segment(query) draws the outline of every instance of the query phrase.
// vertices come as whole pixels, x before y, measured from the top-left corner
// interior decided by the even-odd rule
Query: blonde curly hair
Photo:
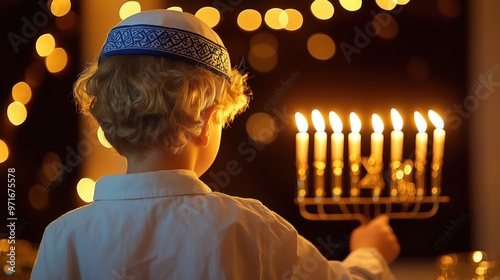
[[[153,148],[160,148],[172,154],[178,154],[192,138],[199,135],[203,126],[203,111],[214,105],[214,116],[219,123],[226,125],[247,108],[251,95],[247,82],[248,76],[240,74],[236,69],[232,69],[230,83],[224,78],[204,68],[190,65],[184,62],[163,57],[148,55],[120,55],[101,58],[100,63],[95,62],[85,69],[76,81],[74,88],[75,99],[82,113],[95,119],[102,128],[107,139],[118,153],[126,157],[139,158],[147,151]]]

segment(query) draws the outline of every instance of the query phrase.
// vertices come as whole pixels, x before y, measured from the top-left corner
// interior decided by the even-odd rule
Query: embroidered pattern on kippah
[[[229,54],[225,48],[204,37],[194,33],[178,29],[147,25],[136,25],[132,26],[120,26],[113,29],[109,32],[107,39],[102,49],[101,54],[107,56],[122,54],[141,54],[172,55],[182,59],[186,59],[199,65],[207,67],[211,70],[229,79],[230,65]]]

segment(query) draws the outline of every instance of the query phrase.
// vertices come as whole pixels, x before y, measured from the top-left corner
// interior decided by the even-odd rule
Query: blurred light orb
[[[139,2],[135,1],[127,1],[129,2],[125,2],[120,8],[119,13],[119,15],[122,21],[130,16],[131,16],[140,12],[141,12],[141,6]]]
[[[167,10],[171,10],[176,11],[183,12],[183,11],[182,7],[178,6],[173,6],[166,9]]]
[[[202,20],[204,22],[210,27],[212,28],[216,26],[220,21],[221,16],[219,12],[216,8],[206,6],[208,7],[203,7],[198,10],[195,14],[195,16]]]
[[[302,26],[303,22],[303,17],[301,13],[298,10],[294,9],[287,9],[283,11],[288,15],[288,19],[287,24],[283,28],[289,31],[293,31],[297,30]]]
[[[385,12],[382,12],[375,15],[373,20],[371,24],[375,34],[382,38],[387,39],[393,39],[398,35],[399,31],[399,27],[397,22],[395,18],[390,14]]]
[[[246,31],[254,31],[258,29],[261,26],[262,22],[262,18],[261,14],[257,11],[252,9],[248,9],[241,11],[237,18],[237,23],[240,28]]]
[[[14,101],[8,106],[7,111],[7,115],[9,120],[13,125],[17,126],[23,124],[27,117],[27,112],[26,108],[22,103],[18,101]]]
[[[400,5],[405,5],[409,3],[411,1],[409,0],[397,0],[397,4]]]
[[[0,140],[0,163],[2,163],[6,161],[8,159],[9,155],[9,149],[6,143],[6,142],[1,139]]]
[[[35,87],[41,84],[41,83],[45,78],[46,72],[43,64],[44,63],[39,60],[34,60],[29,64],[25,70],[24,75],[24,79],[31,87]]]
[[[333,16],[334,12],[334,7],[330,1],[326,0],[315,0],[311,5],[311,10],[314,16],[319,19],[324,20],[330,19]]]
[[[50,9],[53,15],[57,17],[61,17],[65,15],[70,11],[71,7],[71,1],[69,0],[52,0],[51,4],[50,5]]]
[[[112,148],[112,146],[106,138],[101,126],[99,126],[99,128],[97,130],[97,135],[98,139],[102,146],[104,146],[106,148]]]
[[[456,18],[460,16],[462,12],[463,9],[462,4],[459,0],[438,0],[437,3],[438,9],[443,16],[450,18]]]
[[[307,44],[307,48],[310,54],[315,58],[319,60],[327,60],[331,58],[335,53],[336,49],[335,44],[332,38],[325,34],[319,33],[311,35],[308,39]]]
[[[68,57],[66,51],[62,48],[55,48],[46,58],[45,62],[47,70],[51,73],[57,73],[63,70],[66,66],[68,61]]]
[[[397,0],[376,0],[377,5],[382,9],[389,11],[393,10],[396,6],[397,4]]]
[[[259,72],[266,73],[272,71],[276,66],[278,62],[277,50],[278,46],[278,40],[273,34],[269,33],[256,33],[250,40],[250,50],[248,56],[248,61],[251,67],[255,70]]]
[[[30,203],[33,208],[37,210],[41,210],[45,208],[48,204],[49,200],[48,194],[45,188],[41,185],[38,185],[38,184],[31,187],[28,192],[28,198]]]
[[[44,57],[48,56],[54,49],[55,47],[55,40],[53,36],[49,33],[47,33],[42,35],[37,39],[35,47],[37,52],[39,56]]]
[[[15,84],[12,89],[12,96],[14,101],[18,101],[22,103],[23,105],[27,104],[30,100],[32,95],[32,92],[30,87],[26,82],[22,81]]]
[[[279,30],[284,28],[288,22],[288,16],[285,11],[279,8],[271,8],[265,13],[264,20],[265,22],[270,28],[275,30]]]
[[[55,179],[60,175],[63,169],[63,167],[61,159],[57,153],[50,151],[44,155],[42,162],[42,169],[44,177],[49,181],[51,181]]]
[[[362,5],[362,0],[340,0],[340,3],[343,8],[349,11],[356,11],[360,9]]]
[[[252,140],[259,144],[265,145],[269,144],[275,140],[278,134],[278,129],[276,123],[274,119],[271,115],[262,112],[258,112],[251,115],[248,119],[246,123],[246,129],[247,133]]]
[[[95,188],[95,183],[92,179],[88,178],[81,178],[77,185],[77,192],[79,196],[84,202],[89,203],[93,201],[93,199]]]

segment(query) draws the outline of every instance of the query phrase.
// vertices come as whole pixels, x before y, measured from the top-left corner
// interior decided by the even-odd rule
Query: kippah
[[[205,68],[229,80],[231,68],[229,54],[222,41],[215,31],[198,18],[189,13],[169,10],[152,10],[138,13],[127,18],[111,29],[103,46],[100,55],[100,59],[114,55],[133,54],[145,54],[163,56],[183,61],[187,63]]]

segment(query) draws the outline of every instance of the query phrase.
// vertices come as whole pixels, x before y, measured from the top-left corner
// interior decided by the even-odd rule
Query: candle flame
[[[384,125],[382,120],[379,115],[375,114],[373,114],[372,117],[372,123],[374,131],[374,132],[381,133],[382,133],[384,129]]]
[[[301,132],[306,132],[308,129],[308,123],[306,119],[301,113],[297,112],[296,111],[295,118],[297,127],[300,133]]]
[[[332,128],[334,132],[338,133],[342,132],[343,126],[342,122],[340,118],[335,112],[331,111],[329,114],[329,118]]]
[[[356,113],[352,112],[350,114],[350,119],[351,131],[355,133],[359,133],[361,129],[361,122],[359,118]]]
[[[391,117],[393,125],[394,130],[397,131],[401,131],[403,126],[403,120],[400,114],[396,109],[392,108],[391,111]]]
[[[312,112],[312,118],[313,124],[317,132],[318,131],[323,132],[325,129],[325,122],[323,117],[319,111],[320,110],[314,109]]]
[[[429,110],[428,113],[428,115],[431,121],[436,128],[440,129],[444,129],[444,122],[442,118],[434,111],[433,110]]]
[[[417,111],[415,111],[414,116],[415,121],[417,128],[419,132],[425,132],[427,128],[427,124],[423,116]]]

